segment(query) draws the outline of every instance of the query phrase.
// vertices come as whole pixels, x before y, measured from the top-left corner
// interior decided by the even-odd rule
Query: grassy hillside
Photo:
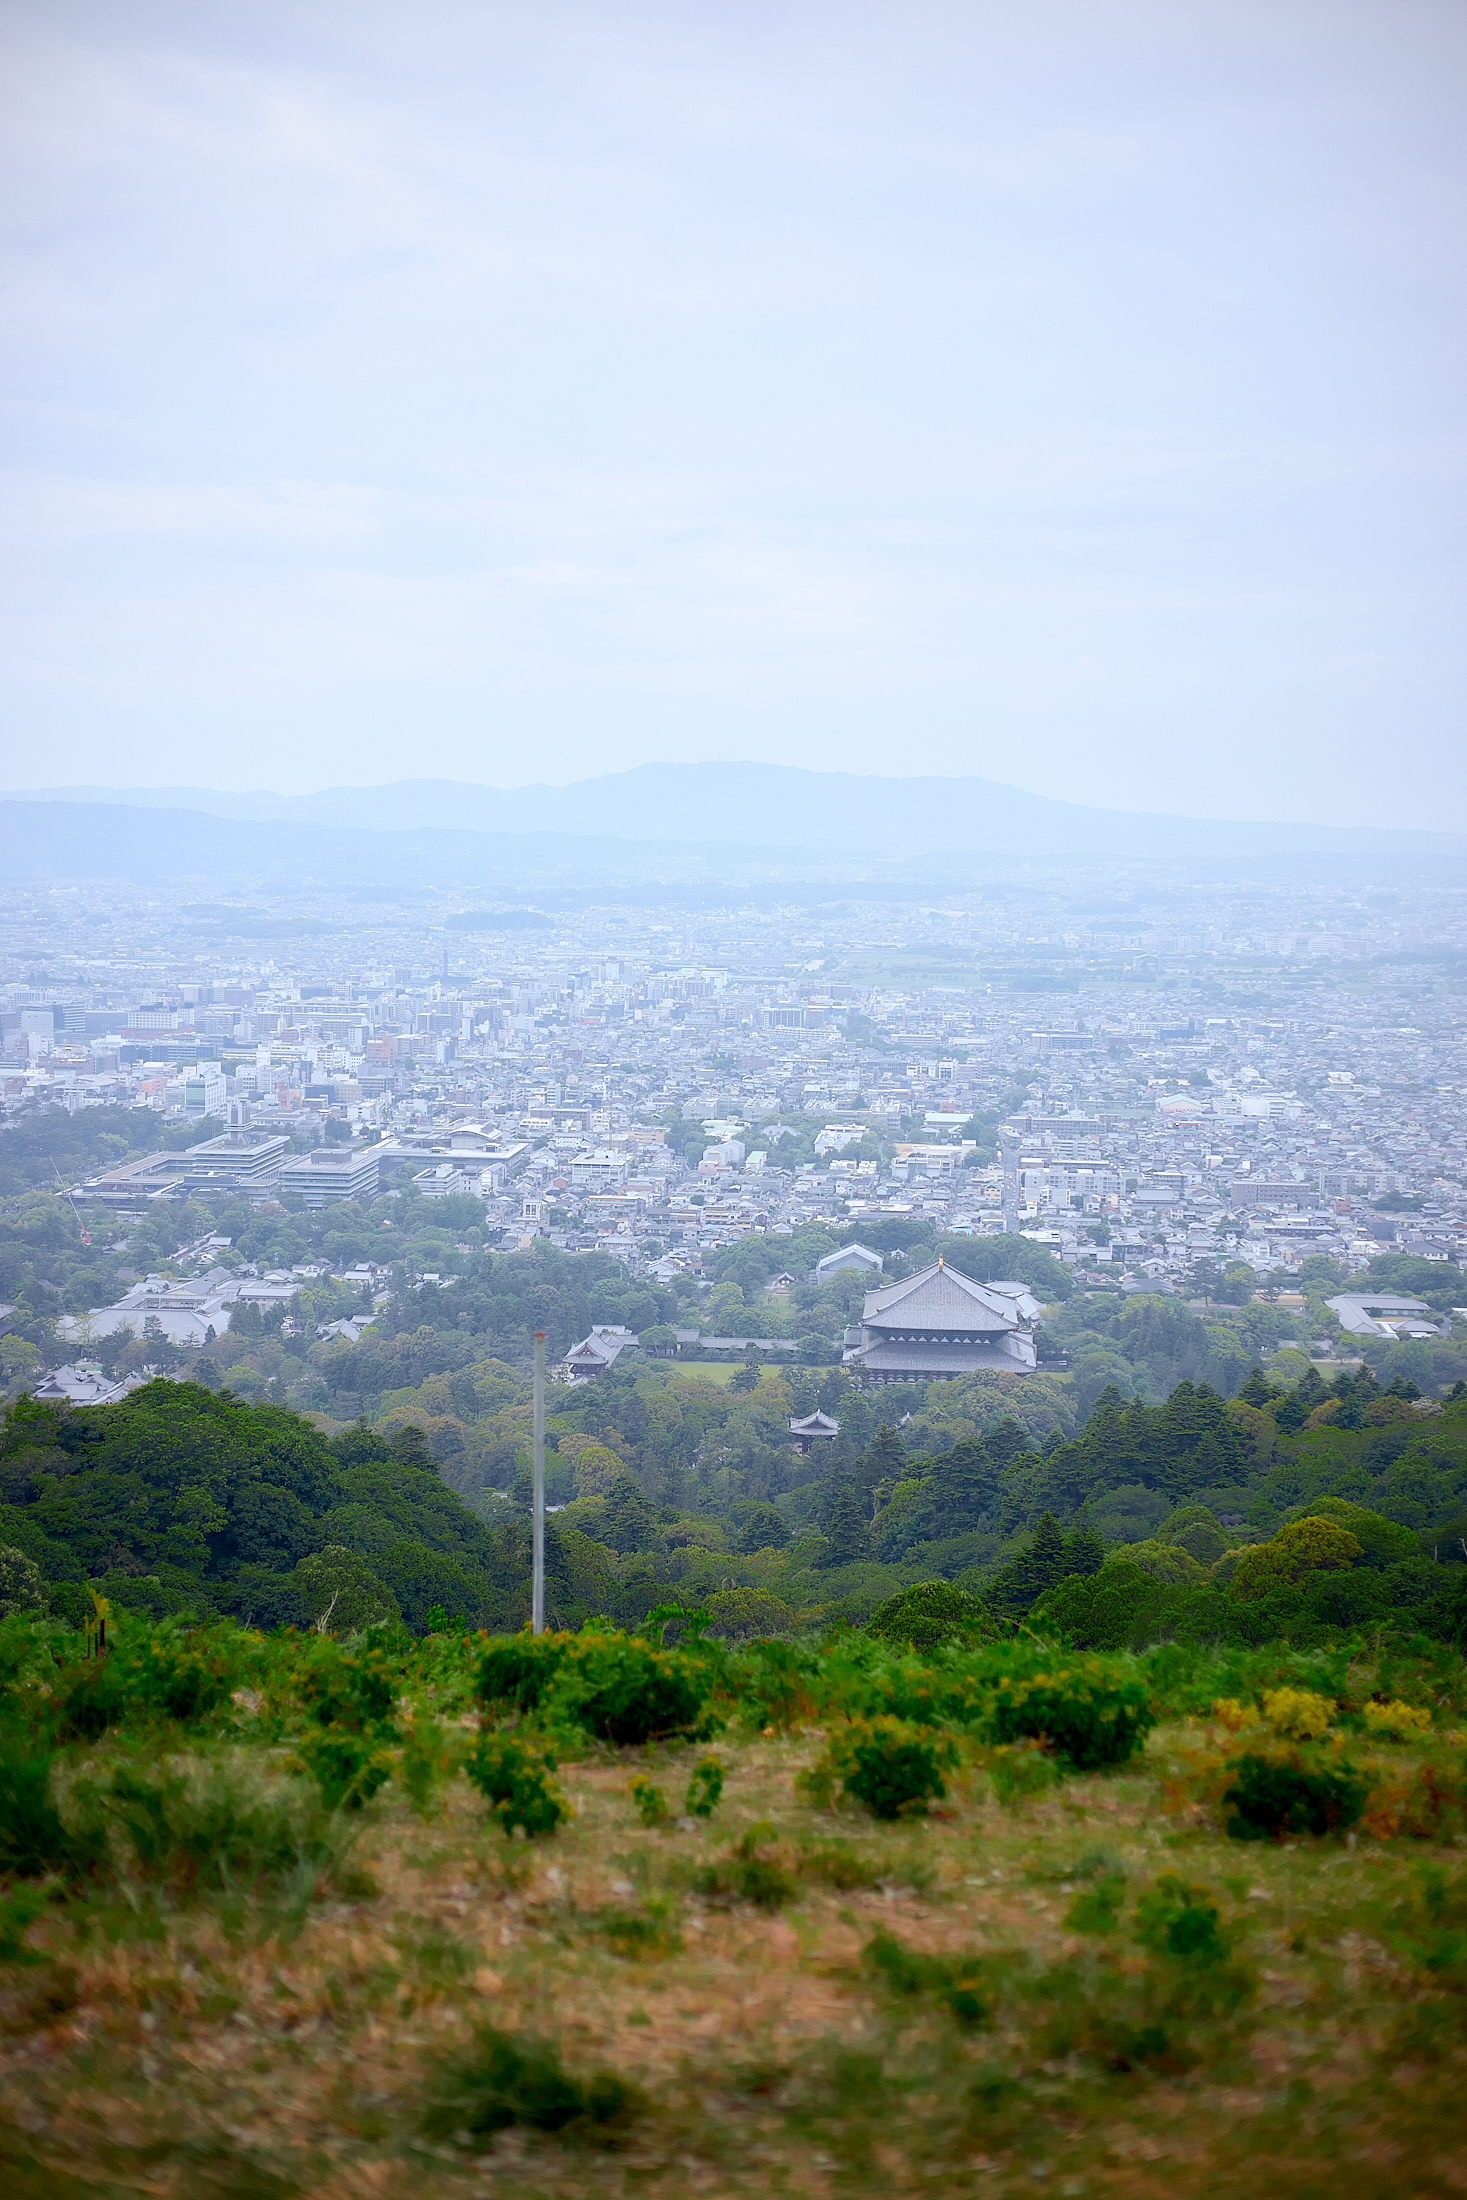
[[[1029,2194],[1294,2200],[1332,2190],[1365,2200],[1457,2193],[1467,1901],[1462,1661],[1440,1647],[1088,1659],[1020,1641],[914,1657],[848,1639],[819,1653],[659,1651],[626,1635],[546,1638],[537,1670],[517,1643],[376,1629],[347,1641],[112,1623],[105,1659],[55,1622],[0,1624],[0,2171],[17,2200],[147,2192],[162,2200],[393,2194],[568,2196]],[[1249,1767],[1335,1802],[1290,1832]]]

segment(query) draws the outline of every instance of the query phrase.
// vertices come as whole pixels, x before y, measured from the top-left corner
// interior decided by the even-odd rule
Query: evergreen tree
[[[1005,1468],[1021,1453],[1030,1448],[1030,1438],[1023,1426],[1013,1416],[1005,1416],[996,1426],[986,1432],[983,1441],[989,1455],[999,1469]]]
[[[629,1473],[618,1474],[606,1501],[606,1509],[599,1538],[619,1553],[644,1552],[657,1547],[661,1540],[651,1508],[636,1482]]]
[[[1237,1393],[1238,1399],[1251,1406],[1260,1409],[1267,1407],[1275,1394],[1261,1366],[1255,1363],[1246,1382]]]
[[[865,1495],[853,1482],[842,1482],[833,1486],[824,1513],[824,1531],[828,1540],[816,1563],[826,1569],[842,1566],[872,1556]]]
[[[925,1508],[936,1523],[932,1533],[944,1536],[963,1534],[983,1527],[997,1506],[1000,1492],[1000,1471],[987,1445],[967,1438],[937,1462],[925,1495]]]
[[[860,1463],[858,1478],[865,1489],[873,1489],[884,1481],[895,1482],[904,1478],[910,1470],[907,1453],[895,1428],[884,1422],[878,1429]]]
[[[1100,1536],[1088,1522],[1078,1522],[1064,1544],[1064,1579],[1073,1576],[1088,1576],[1099,1572],[1105,1557],[1105,1544]]]
[[[1068,1572],[1066,1539],[1053,1513],[1046,1511],[1041,1518],[1030,1541],[995,1578],[989,1600],[995,1608],[1018,1614],[1025,1612],[1049,1589],[1058,1585]]]

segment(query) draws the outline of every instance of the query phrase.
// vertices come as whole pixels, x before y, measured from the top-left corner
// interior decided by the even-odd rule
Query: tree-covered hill
[[[10,1410],[0,1441],[0,1542],[23,1552],[38,1568],[55,1611],[80,1618],[88,1582],[121,1606],[159,1615],[229,1613],[261,1625],[307,1622],[333,1589],[420,1627],[435,1604],[483,1626],[517,1626],[528,1611],[528,1535],[522,1520],[488,1527],[443,1483],[416,1430],[392,1443],[358,1428],[329,1443],[310,1422],[286,1410],[249,1403],[193,1385],[157,1380],[117,1404],[71,1412],[23,1399]],[[578,1536],[557,1538],[553,1571],[562,1619],[575,1622],[589,1607],[571,1591]]]

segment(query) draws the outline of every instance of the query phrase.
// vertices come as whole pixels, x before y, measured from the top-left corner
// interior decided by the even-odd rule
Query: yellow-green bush
[[[1295,1741],[1316,1738],[1328,1732],[1335,1723],[1336,1707],[1332,1701],[1314,1692],[1285,1688],[1263,1692],[1264,1715],[1277,1732]]]

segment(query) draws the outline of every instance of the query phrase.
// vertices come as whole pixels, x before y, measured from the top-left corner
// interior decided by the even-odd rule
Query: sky
[[[566,782],[655,760],[743,759],[885,774],[967,773],[1086,803],[1207,816],[1467,828],[1463,595],[1467,14],[1459,0],[887,0],[605,0],[0,0],[5,787],[187,784],[290,791],[436,775],[504,786]]]

